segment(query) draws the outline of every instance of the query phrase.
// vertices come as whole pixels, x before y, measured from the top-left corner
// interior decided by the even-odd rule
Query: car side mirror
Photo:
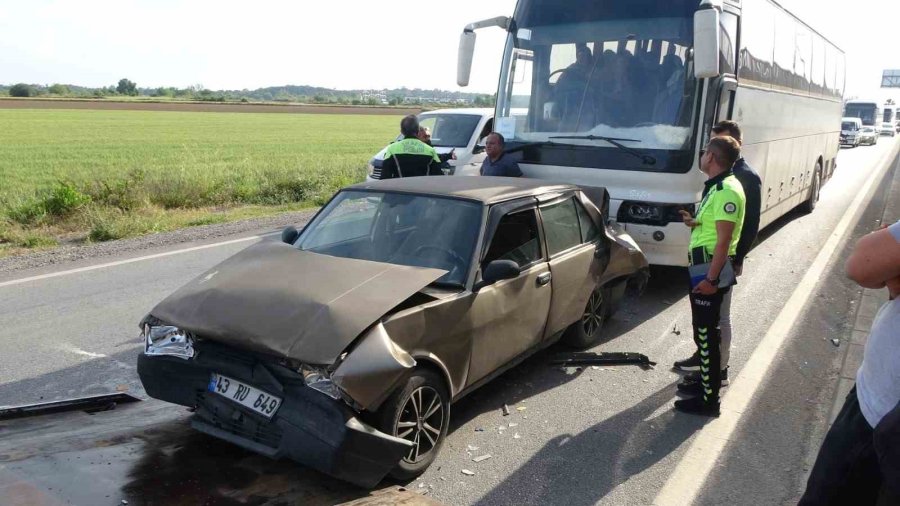
[[[288,226],[283,230],[281,235],[281,239],[283,243],[291,245],[295,242],[299,235],[299,231],[293,226]]]
[[[473,149],[473,154],[477,155],[485,152],[485,146],[477,143]]]
[[[519,276],[521,272],[520,266],[515,262],[511,260],[496,260],[489,263],[485,268],[483,272],[482,278],[485,284],[493,284],[499,281],[509,279],[513,279]]]

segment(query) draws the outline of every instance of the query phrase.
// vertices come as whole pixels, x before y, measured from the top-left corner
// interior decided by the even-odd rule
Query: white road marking
[[[36,281],[101,269],[170,256],[224,246],[261,239],[267,236],[276,234],[264,234],[266,235],[255,236],[221,242],[150,255],[112,262],[83,267],[69,270],[55,272],[3,282],[0,282],[0,288]]]
[[[722,400],[721,416],[707,424],[698,434],[653,502],[654,506],[679,506],[693,503],[736,428],[743,412],[748,408],[755,393],[767,375],[770,367],[834,255],[859,220],[875,189],[875,183],[883,177],[898,153],[898,143],[879,161],[876,169],[848,208],[843,217],[815,259],[788,301]]]
[[[89,352],[81,349],[74,346],[69,345],[65,345],[60,347],[61,350],[71,353],[91,358],[106,358],[108,355],[97,353]]]

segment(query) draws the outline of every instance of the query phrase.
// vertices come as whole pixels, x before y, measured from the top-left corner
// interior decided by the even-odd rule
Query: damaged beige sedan
[[[361,184],[339,191],[301,232],[287,228],[280,242],[265,241],[250,247],[196,278],[157,305],[140,324],[146,349],[138,359],[138,373],[149,396],[194,408],[193,428],[273,458],[289,458],[364,487],[372,487],[388,474],[407,480],[423,472],[435,458],[448,431],[451,403],[560,338],[574,347],[589,347],[599,339],[603,325],[629,286],[640,291],[647,280],[647,260],[628,235],[604,219],[603,189],[594,189],[600,208],[580,188],[525,179],[478,177],[422,177]]]

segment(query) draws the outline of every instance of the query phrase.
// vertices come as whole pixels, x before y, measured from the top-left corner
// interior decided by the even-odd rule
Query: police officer
[[[746,207],[744,220],[734,260],[734,269],[737,276],[742,275],[744,259],[755,241],[759,231],[761,208],[761,179],[742,156],[737,161],[732,170],[735,177],[740,182],[746,198]],[[731,303],[734,293],[734,287],[723,298],[720,319],[721,350],[722,368],[721,377],[723,386],[728,385],[728,369],[733,331],[730,314]],[[695,371],[685,377],[684,381],[677,386],[680,392],[695,394],[701,392],[699,370],[700,364],[699,355],[695,354],[689,358],[675,362],[675,368],[684,371]],[[742,130],[735,121],[721,121],[712,128],[712,137],[730,136],[742,145]]]
[[[682,210],[685,224],[692,228],[689,257],[690,265],[709,265],[704,278],[692,286],[690,297],[694,338],[700,357],[700,384],[703,390],[696,396],[675,402],[675,408],[683,412],[708,416],[719,416],[719,391],[721,387],[721,367],[719,322],[721,305],[729,286],[720,287],[720,276],[734,257],[742,229],[746,206],[744,193],[739,181],[734,177],[732,169],[740,154],[740,145],[734,138],[725,136],[712,138],[705,149],[700,154],[700,168],[707,176],[705,195],[694,217]]]
[[[392,178],[434,175],[442,175],[441,167],[442,163],[435,149],[418,138],[419,130],[419,122],[415,115],[408,115],[401,120],[401,132],[403,139],[388,146],[381,169],[381,179],[388,179]]]

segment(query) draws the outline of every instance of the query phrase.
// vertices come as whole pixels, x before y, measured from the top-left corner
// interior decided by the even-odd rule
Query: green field
[[[397,134],[399,116],[271,114],[80,110],[0,110],[0,255],[21,248],[53,245],[59,237],[83,235],[88,240],[103,240],[164,230],[191,224],[220,221],[319,204],[337,188],[363,179],[367,160]]]

